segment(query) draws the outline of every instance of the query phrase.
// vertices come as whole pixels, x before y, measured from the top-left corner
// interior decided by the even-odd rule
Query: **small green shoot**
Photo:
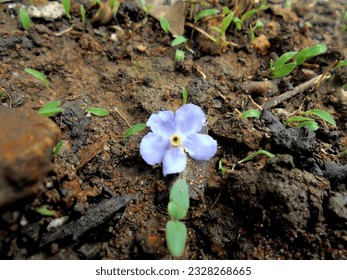
[[[256,25],[254,27],[250,24],[251,39],[250,40],[252,44],[255,38],[254,30],[255,31],[257,29],[264,27],[264,25],[262,21],[261,20],[257,20]]]
[[[199,12],[194,18],[194,23],[195,23],[201,19],[202,18],[208,16],[212,16],[217,14],[221,12],[218,9],[214,8],[211,9],[206,9]]]
[[[314,115],[329,123],[334,127],[336,127],[336,123],[332,116],[327,112],[323,110],[317,109],[311,109],[313,110],[309,110],[303,113],[305,115]]]
[[[347,154],[347,149],[337,154],[337,158],[338,157],[346,156]]]
[[[71,18],[70,11],[71,5],[70,0],[62,0],[62,4],[66,15],[70,20]]]
[[[146,16],[148,16],[149,12],[152,8],[152,5],[147,5],[146,1],[144,0],[140,0],[140,5],[144,12],[145,12]]]
[[[59,113],[63,111],[64,109],[60,107],[59,108],[60,102],[61,101],[52,101],[54,102],[49,102],[45,104],[45,105],[40,108],[38,112],[39,114],[40,115],[44,117],[50,117],[54,116]]]
[[[182,87],[182,93],[183,105],[186,104],[188,95],[187,89],[184,87]]]
[[[188,39],[183,36],[179,36],[173,40],[171,44],[172,47],[175,46],[185,43]]]
[[[218,169],[221,173],[223,176],[225,174],[227,169],[223,166],[223,159],[220,159],[218,163]]]
[[[38,71],[34,69],[28,68],[23,69],[29,74],[33,76],[43,82],[46,88],[49,88],[49,83],[45,75]]]
[[[110,114],[109,111],[106,110],[101,108],[94,107],[90,107],[86,109],[86,112],[96,116],[105,117],[103,116],[108,116]]]
[[[274,64],[272,60],[270,63],[270,74],[275,78],[281,78],[286,76],[290,74],[295,68],[303,63],[308,59],[312,58],[321,54],[326,53],[327,49],[326,45],[322,44],[317,45],[312,47],[305,48],[298,52],[294,51],[288,52],[280,56],[280,57]]]
[[[338,63],[335,68],[338,69],[342,68],[343,67],[347,66],[347,58],[346,60],[340,61]]]
[[[58,155],[60,150],[61,150],[61,149],[63,145],[63,141],[61,139],[53,149],[53,151],[54,155]]]
[[[257,118],[259,119],[261,115],[261,112],[259,110],[255,109],[251,109],[246,111],[241,115],[241,118]]]
[[[30,28],[30,18],[28,13],[24,6],[20,7],[19,11],[19,15],[21,23],[24,29],[27,30]]]
[[[265,150],[259,149],[258,151],[251,154],[245,158],[241,160],[237,163],[240,163],[238,164],[246,162],[258,156],[259,155],[265,155],[269,157],[270,158],[274,158],[275,156],[275,155]]]
[[[175,61],[183,62],[185,58],[185,56],[184,51],[180,50],[176,50],[175,57]]]
[[[85,25],[86,21],[86,11],[82,3],[80,6],[81,17],[82,23],[84,23]]]
[[[144,123],[139,123],[137,124],[136,124],[128,129],[125,133],[123,138],[126,140],[127,139],[132,135],[136,133],[141,131],[146,128],[146,124]]]
[[[314,132],[314,131],[318,130],[319,126],[317,122],[312,119],[313,120],[305,121],[299,123],[295,126],[296,128],[305,127],[309,129]]]
[[[187,184],[184,179],[178,179],[174,184],[170,192],[168,207],[168,213],[171,219],[166,225],[166,239],[167,245],[169,250],[173,256],[178,257],[182,255],[184,251],[187,237],[187,231],[186,227],[184,223],[180,221],[186,217],[189,206],[189,188]]]
[[[161,16],[160,19],[160,24],[165,33],[168,33],[169,31],[170,26],[168,20],[163,16]]]
[[[50,210],[46,207],[48,206],[42,205],[44,206],[37,207],[35,210],[37,213],[43,216],[54,216],[56,215],[56,211],[52,210]]]

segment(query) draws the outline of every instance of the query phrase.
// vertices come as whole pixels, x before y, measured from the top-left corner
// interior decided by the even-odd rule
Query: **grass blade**
[[[138,123],[131,127],[126,131],[124,135],[124,139],[126,139],[132,135],[136,133],[141,131],[146,128],[146,124],[144,123]]]

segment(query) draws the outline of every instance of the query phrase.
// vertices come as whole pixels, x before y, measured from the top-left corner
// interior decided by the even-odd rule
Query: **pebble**
[[[60,136],[60,130],[56,124],[48,118],[41,117],[38,113],[30,109],[20,108],[16,108],[0,107],[1,130],[0,131],[0,207],[11,204],[29,195],[36,193],[42,185],[43,180],[50,169],[53,156],[53,150]]]

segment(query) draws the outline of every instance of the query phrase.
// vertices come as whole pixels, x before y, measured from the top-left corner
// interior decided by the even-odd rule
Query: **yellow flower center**
[[[182,140],[180,136],[178,134],[174,133],[170,138],[170,142],[172,146],[177,147],[179,147],[181,144]]]

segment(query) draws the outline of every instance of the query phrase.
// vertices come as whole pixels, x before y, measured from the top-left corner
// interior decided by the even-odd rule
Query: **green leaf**
[[[71,19],[70,10],[70,5],[71,7],[70,0],[62,0],[62,4],[66,15],[69,19]]]
[[[28,68],[23,69],[29,74],[33,76],[43,82],[46,88],[50,87],[49,86],[49,83],[45,75],[38,71],[34,69]]]
[[[231,10],[227,7],[223,7],[222,11],[223,15],[227,15],[230,11]]]
[[[283,65],[295,56],[298,52],[296,51],[290,51],[292,52],[288,52],[281,55],[276,61],[273,66],[275,69],[281,67]]]
[[[337,65],[336,66],[337,69],[347,66],[347,60],[342,60],[344,61],[339,61]]]
[[[171,44],[171,46],[176,46],[186,42],[187,40],[188,39],[183,36],[179,36],[173,40]]]
[[[270,158],[276,157],[275,156],[275,155],[265,150],[259,149],[261,150],[257,150],[259,151],[253,153],[245,158],[239,161],[238,163],[243,163],[250,160],[259,155],[266,155]]]
[[[170,32],[169,31],[169,23],[167,19],[163,16],[161,16],[160,19],[160,24],[162,28],[165,32],[166,33]]]
[[[286,122],[285,121],[285,125],[287,125],[291,123],[297,122],[310,121],[315,121],[311,118],[299,116],[294,116],[289,118],[288,118]]]
[[[298,128],[302,127],[306,127],[311,130],[314,131],[316,131],[319,127],[319,125],[313,120],[309,121],[304,121],[299,123],[294,127]]]
[[[46,205],[38,207],[34,210],[38,213],[43,216],[52,216],[56,215],[56,211],[53,210],[49,210]]]
[[[38,112],[39,114],[40,115],[44,117],[50,117],[55,115],[63,111],[64,109],[60,107],[57,107],[60,105],[60,101],[52,101],[54,102],[49,102],[45,104],[45,105],[40,108]]]
[[[178,61],[184,61],[185,57],[184,51],[180,50],[176,50],[175,56],[175,60]]]
[[[87,112],[96,116],[102,116],[100,117],[107,116],[110,114],[109,111],[105,110],[105,109],[93,107],[90,107],[86,109],[86,113]]]
[[[327,46],[324,44],[319,44],[315,46],[302,49],[296,56],[294,59],[297,64],[298,65],[299,65],[306,61],[306,60],[324,53],[327,51]]]
[[[141,131],[146,128],[146,124],[144,123],[138,123],[131,127],[126,131],[124,135],[124,139],[126,139],[132,135],[136,133]]]
[[[251,9],[253,10],[248,11],[242,15],[241,20],[241,24],[242,24],[247,20],[251,18],[257,11],[256,9]]]
[[[80,5],[80,9],[82,22],[83,23],[87,22],[86,21],[86,11],[83,5],[83,4]]]
[[[63,141],[61,139],[53,149],[54,156],[55,155],[57,155],[58,154],[60,150],[63,145]]]
[[[200,11],[194,19],[194,23],[195,23],[202,18],[208,16],[209,16],[215,15],[221,12],[218,9],[214,8],[210,9],[207,9]]]
[[[309,110],[303,113],[306,115],[314,115],[331,124],[335,127],[336,127],[336,123],[332,116],[327,112],[319,109],[311,109],[313,110]]]
[[[168,221],[166,225],[166,240],[168,248],[170,252],[173,256],[178,257],[182,255],[184,251],[186,243],[187,235],[187,230],[185,224],[179,221]]]
[[[30,28],[30,18],[28,13],[24,6],[20,7],[19,11],[19,15],[21,23],[24,29],[27,30]]]
[[[236,28],[239,32],[242,28],[242,22],[240,18],[236,17],[234,17],[233,22],[235,23],[236,27]]]
[[[347,154],[347,149],[337,154],[337,157],[346,156]]]
[[[271,74],[274,78],[280,78],[284,77],[288,75],[294,70],[297,65],[294,61],[293,63],[284,64],[278,68],[274,68]]]
[[[174,184],[171,189],[169,198],[170,202],[168,206],[168,210],[169,216],[173,219],[181,220],[181,219],[185,218],[186,215],[189,207],[189,189],[187,183],[182,179],[178,179]],[[172,204],[175,204],[176,207],[173,207]]]
[[[234,11],[230,13],[223,19],[221,27],[221,31],[220,35],[224,34],[225,33],[227,29],[230,25],[233,19],[235,12],[236,11]]]
[[[261,115],[261,112],[259,110],[253,109],[252,109],[245,111],[241,116],[241,118],[253,118],[251,117],[257,118],[259,119]]]
[[[187,89],[184,87],[182,87],[182,93],[183,105],[186,104],[188,95]]]
[[[223,165],[222,159],[220,159],[218,163],[218,168],[221,172],[223,176],[225,174],[227,169],[226,169]]]

